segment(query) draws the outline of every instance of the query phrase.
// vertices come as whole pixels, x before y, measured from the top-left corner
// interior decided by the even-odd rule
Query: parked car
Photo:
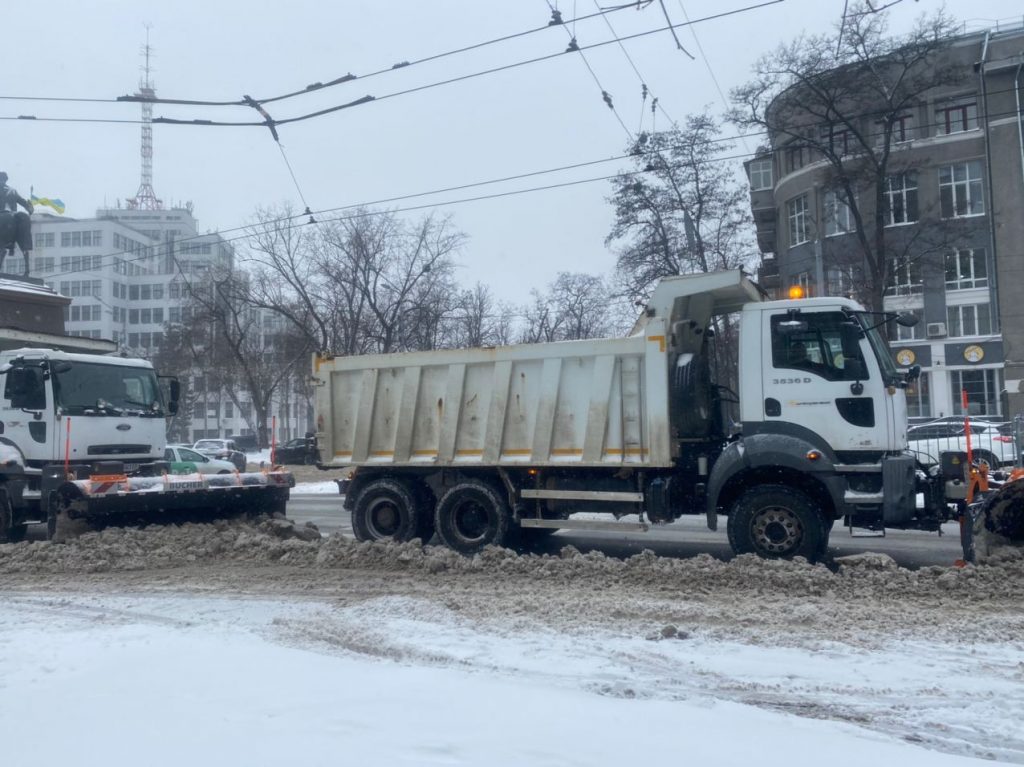
[[[940,453],[948,451],[966,452],[967,441],[962,418],[952,418],[940,419],[908,429],[908,447],[924,465],[933,465],[939,462]],[[1016,463],[1017,455],[1011,424],[977,420],[970,420],[972,450],[976,459],[984,461],[994,468]]]
[[[239,450],[233,440],[208,438],[199,440],[193,445],[193,449],[209,457],[229,461],[240,471],[245,471],[247,460],[245,454]]]
[[[311,438],[296,438],[284,443],[276,448],[274,457],[278,464],[293,464],[312,465],[318,461],[318,456],[316,444],[316,440]]]
[[[168,445],[165,449],[164,459],[170,463],[170,471],[175,474],[186,473],[215,474],[226,474],[235,471],[235,465],[229,461],[209,457],[186,446]]]

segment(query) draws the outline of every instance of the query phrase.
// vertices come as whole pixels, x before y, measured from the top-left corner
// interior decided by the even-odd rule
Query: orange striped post
[[[68,415],[66,423],[65,459],[64,464],[66,479],[70,472],[69,468],[70,454],[70,441],[71,421],[71,417]]]
[[[272,418],[271,452],[270,461],[272,468],[276,463],[276,414]]]

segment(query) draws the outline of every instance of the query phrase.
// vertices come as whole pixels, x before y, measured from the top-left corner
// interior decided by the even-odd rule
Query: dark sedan
[[[304,465],[312,465],[317,462],[318,456],[315,439],[296,438],[276,447],[275,456],[276,463],[281,464]]]

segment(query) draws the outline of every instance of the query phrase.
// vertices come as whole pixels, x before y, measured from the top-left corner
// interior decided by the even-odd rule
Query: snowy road
[[[658,526],[647,532],[562,531],[533,549],[539,553],[555,553],[566,545],[572,545],[584,552],[592,550],[623,558],[640,553],[644,549],[651,549],[660,556],[691,557],[705,552],[720,559],[729,559],[732,555],[725,533],[725,518],[720,519],[719,531],[709,531],[703,517],[686,517],[670,525]],[[834,557],[873,551],[887,554],[903,567],[948,566],[962,556],[957,527],[953,522],[944,526],[943,535],[914,531],[889,530],[885,536],[855,537],[840,523],[836,523],[830,541],[830,554]],[[339,533],[352,536],[350,513],[341,507],[341,500],[331,482],[331,493],[303,493],[302,485],[293,494],[288,506],[288,516],[301,524],[311,520],[325,534]]]
[[[1018,550],[981,567],[901,569],[886,557],[868,556],[840,562],[837,569],[740,557],[724,563],[708,556],[670,560],[646,554],[624,561],[566,550],[559,556],[522,556],[496,549],[470,560],[438,547],[356,544],[339,535],[307,542],[286,537],[270,522],[137,530],[112,529],[65,545],[34,543],[0,546],[0,736],[5,735],[5,763],[20,765],[322,764],[617,765],[655,759],[714,765],[966,764],[983,758],[1024,764],[1024,612],[1020,608],[1024,558]],[[20,737],[44,726],[47,737]]]

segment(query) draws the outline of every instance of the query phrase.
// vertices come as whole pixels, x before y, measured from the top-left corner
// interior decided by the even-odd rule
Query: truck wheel
[[[823,546],[828,544],[823,519],[805,493],[783,485],[760,485],[747,490],[731,508],[727,528],[730,545],[736,554],[754,553],[767,558],[790,558],[801,556],[813,562],[823,556]]]
[[[376,479],[362,488],[353,506],[352,517],[353,530],[357,541],[395,540],[403,542],[411,540],[419,535],[420,507],[412,490],[403,481],[392,479]]]
[[[0,487],[0,544],[21,540],[18,534],[22,526],[15,526],[13,522],[13,509],[9,494],[5,487]]]
[[[435,516],[435,524],[437,535],[446,546],[464,555],[474,555],[489,545],[503,546],[508,535],[511,515],[507,502],[503,495],[485,482],[478,480],[468,480],[449,489],[439,501]]]

